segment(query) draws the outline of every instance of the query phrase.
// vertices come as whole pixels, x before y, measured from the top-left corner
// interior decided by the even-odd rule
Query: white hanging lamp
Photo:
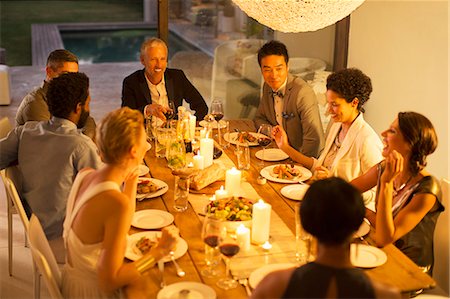
[[[351,13],[365,1],[363,0],[231,0],[237,5],[249,16],[255,19],[260,23],[278,31],[285,32],[300,32],[315,31],[333,24],[349,15]]]

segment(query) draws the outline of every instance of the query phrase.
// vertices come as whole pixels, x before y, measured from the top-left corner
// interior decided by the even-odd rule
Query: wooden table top
[[[168,167],[165,159],[155,157],[154,150],[150,150],[145,158],[146,163],[149,167],[151,177],[165,181],[169,186],[169,190],[162,196],[151,199],[146,199],[137,203],[136,210],[151,209],[158,209],[170,212],[174,217],[174,224],[179,228],[181,237],[188,243],[189,248],[186,254],[177,260],[186,273],[185,277],[181,278],[177,277],[175,268],[172,263],[166,263],[165,278],[167,284],[186,281],[194,281],[203,283],[210,286],[215,290],[218,299],[225,298],[248,298],[243,286],[228,290],[223,290],[216,286],[216,282],[221,277],[208,278],[201,276],[200,271],[205,266],[204,257],[204,244],[201,238],[202,222],[202,217],[197,214],[191,205],[183,212],[178,212],[173,208],[174,202],[174,177]],[[365,270],[369,276],[379,281],[391,284],[397,287],[403,292],[434,287],[436,283],[431,277],[424,273],[407,257],[392,244],[381,248],[387,255],[388,259],[384,265],[374,268]],[[295,240],[295,229],[294,208],[298,201],[288,199],[281,195],[280,189],[287,185],[268,181],[265,185],[258,185],[256,181],[261,167],[260,160],[255,157],[256,151],[260,150],[260,147],[251,147],[250,151],[251,157],[251,169],[243,173],[246,179],[263,199],[272,205],[272,209],[292,233]],[[255,131],[253,122],[248,120],[230,120],[230,132],[236,128],[242,131]],[[150,286],[154,293],[151,297],[155,298],[159,290],[160,274],[156,267],[150,271],[150,275],[154,276],[154,286]],[[223,151],[236,164],[236,158],[233,151],[235,146],[231,145]],[[132,227],[129,234],[143,230]],[[224,273],[224,267],[223,263],[218,267]],[[369,237],[365,239],[370,243],[373,243]],[[264,162],[268,165],[277,163]]]

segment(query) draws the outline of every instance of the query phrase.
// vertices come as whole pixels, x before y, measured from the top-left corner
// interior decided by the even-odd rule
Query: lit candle
[[[216,196],[214,195],[213,195],[208,199],[212,202],[216,200]]]
[[[200,150],[204,159],[204,168],[208,167],[213,164],[213,159],[214,143],[213,139],[208,138],[204,138],[200,140]]]
[[[195,136],[196,119],[196,116],[192,115],[190,115],[189,120],[190,139],[193,140]]]
[[[267,251],[271,249],[272,248],[272,244],[269,243],[269,241],[266,241],[261,247],[265,250]]]
[[[205,128],[204,128],[200,130],[200,139],[206,138],[207,129]]]
[[[194,168],[197,169],[201,170],[204,169],[204,158],[200,153],[202,152],[198,151],[197,155],[193,156],[193,160]]]
[[[246,251],[250,249],[250,229],[241,224],[237,229],[236,232],[236,239],[241,251]]]
[[[215,191],[215,198],[218,199],[224,198],[228,197],[228,193],[227,190],[224,189],[223,184],[219,189]]]
[[[234,196],[238,195],[240,190],[241,176],[241,171],[238,170],[234,167],[226,171],[225,188],[230,196]]]
[[[270,223],[271,205],[266,203],[261,199],[253,205],[252,220],[252,242],[256,244],[262,244],[268,241],[269,237],[270,227]]]

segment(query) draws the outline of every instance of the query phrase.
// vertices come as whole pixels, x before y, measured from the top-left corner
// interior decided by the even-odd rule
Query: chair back
[[[14,207],[16,211],[19,215],[22,222],[24,226],[25,232],[27,232],[29,228],[29,221],[17,190],[14,183],[13,182],[10,178],[2,174],[2,178],[4,183],[7,197],[13,204]]]
[[[63,297],[61,293],[61,273],[47,239],[40,222],[36,215],[31,216],[29,227],[29,233],[28,233],[32,255],[36,265],[43,278],[52,298],[62,299]]]
[[[434,237],[434,258],[435,260],[433,272],[433,277],[436,281],[439,287],[448,295],[449,293],[449,266],[450,268],[449,259],[449,232],[450,222],[449,218],[450,212],[450,182],[446,179],[441,179],[442,203],[445,207],[445,211],[439,216],[435,230]]]
[[[12,127],[12,126],[9,121],[8,117],[2,117],[4,118],[0,119],[0,139],[1,139],[7,136],[7,134],[11,131]]]

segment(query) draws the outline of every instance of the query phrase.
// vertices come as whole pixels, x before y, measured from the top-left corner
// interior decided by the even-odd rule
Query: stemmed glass
[[[167,110],[164,114],[166,118],[166,124],[168,128],[170,124],[170,120],[174,118],[175,114],[175,107],[174,102],[169,100],[168,102],[168,106],[169,110]]]
[[[217,275],[217,271],[215,269],[218,264],[220,260],[219,243],[219,237],[221,233],[222,221],[214,216],[215,215],[208,214],[204,219],[202,230],[202,239],[205,244],[205,260],[206,266],[201,272],[202,275],[206,277],[213,277]]]
[[[227,233],[225,222],[221,222],[223,223],[220,236],[219,237],[219,248],[221,254],[225,256],[226,270],[226,277],[222,278],[217,282],[217,286],[221,288],[226,290],[236,288],[238,284],[237,281],[232,278],[229,267],[230,259],[239,252],[240,248],[238,244],[236,239],[232,235]]]
[[[220,121],[224,116],[223,106],[222,101],[218,99],[214,99],[211,103],[210,111],[216,121],[217,125],[218,135],[218,141],[219,145],[222,145],[221,134],[220,125]]]
[[[257,140],[259,145],[262,146],[263,150],[262,155],[262,164],[261,162],[262,167],[264,167],[265,153],[265,147],[266,149],[268,145],[269,146],[272,141],[272,126],[268,124],[261,124],[258,130],[258,138]]]

